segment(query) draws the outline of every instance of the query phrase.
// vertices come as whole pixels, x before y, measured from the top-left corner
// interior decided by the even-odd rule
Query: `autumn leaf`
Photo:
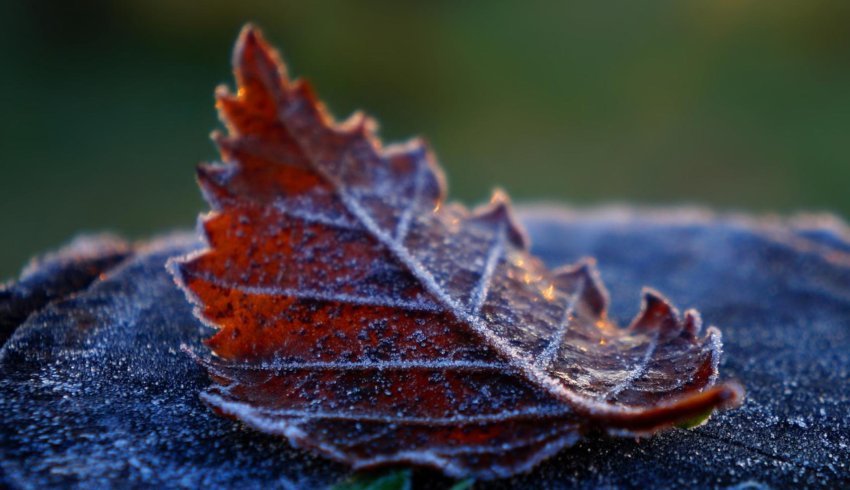
[[[591,260],[552,271],[529,253],[526,235],[515,221],[506,195],[496,191],[490,204],[472,211],[446,200],[445,180],[432,154],[421,140],[384,148],[375,136],[375,122],[359,113],[341,123],[334,122],[306,82],[289,80],[281,61],[255,28],[245,27],[233,54],[238,93],[218,90],[216,103],[229,134],[213,134],[224,163],[199,166],[198,181],[213,210],[201,221],[208,248],[170,262],[170,271],[196,307],[196,315],[219,331],[207,341],[213,355],[193,353],[215,381],[201,396],[213,409],[264,432],[285,436],[291,443],[361,469],[397,463],[432,466],[453,477],[502,478],[525,470],[596,429],[615,435],[643,435],[696,420],[715,409],[737,405],[743,394],[735,383],[715,384],[721,350],[720,331],[709,327],[702,336],[700,316],[693,310],[680,315],[658,292],[645,290],[642,310],[626,329],[606,318],[607,295]]]

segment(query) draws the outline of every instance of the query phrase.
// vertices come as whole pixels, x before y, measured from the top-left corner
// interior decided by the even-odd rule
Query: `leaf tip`
[[[247,48],[259,47],[265,43],[262,33],[259,27],[252,22],[247,22],[242,28],[238,37],[236,46],[237,51]]]
[[[260,29],[249,22],[242,29],[236,42],[232,57],[232,64],[240,87],[247,85],[249,80],[254,79],[266,85],[267,89],[275,90],[279,84],[281,79],[285,78],[285,66],[277,52],[265,39]]]

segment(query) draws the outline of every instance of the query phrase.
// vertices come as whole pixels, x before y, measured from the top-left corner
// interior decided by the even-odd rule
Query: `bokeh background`
[[[764,211],[827,210],[850,216],[850,3],[846,1],[739,0],[632,2],[285,1],[78,0],[74,1],[2,0],[0,12],[0,278],[12,277],[31,254],[56,246],[82,230],[111,230],[133,237],[194,225],[197,213],[205,208],[194,182],[194,164],[217,156],[207,134],[218,125],[212,99],[214,85],[231,82],[228,56],[242,23],[254,20],[282,51],[294,75],[307,75],[338,118],[362,107],[380,120],[385,141],[426,134],[447,171],[452,196],[471,204],[487,199],[493,186],[505,187],[516,200],[557,200],[581,205],[612,201],[657,204],[698,203],[721,209]]]

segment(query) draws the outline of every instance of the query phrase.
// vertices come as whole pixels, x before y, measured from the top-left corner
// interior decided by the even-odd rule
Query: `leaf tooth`
[[[226,185],[226,181],[233,171],[233,168],[228,165],[203,163],[196,166],[196,177],[205,198],[211,205],[212,209],[219,209],[223,201],[232,196]]]
[[[702,319],[700,314],[697,310],[693,309],[688,309],[684,314],[683,325],[684,330],[694,337],[698,336],[698,335],[702,328]]]
[[[421,191],[421,200],[434,205],[434,210],[438,210],[441,203],[445,200],[447,186],[444,172],[437,162],[434,154],[425,138],[416,137],[402,143],[390,144],[382,149],[383,156],[395,167],[401,169],[411,169],[413,175],[419,174],[423,179]]]
[[[505,231],[508,241],[515,246],[523,250],[527,250],[529,245],[529,241],[525,232],[519,224],[514,215],[508,195],[502,189],[495,189],[490,201],[487,205],[477,208],[470,217],[470,221],[487,224],[492,226],[497,229],[502,226]]]
[[[555,285],[559,290],[569,293],[582,287],[579,303],[584,304],[595,318],[601,319],[605,317],[609,301],[609,295],[601,280],[595,259],[590,257],[584,257],[574,264],[563,266],[553,271]]]
[[[378,149],[381,145],[380,141],[375,137],[375,133],[378,131],[379,125],[376,120],[360,110],[356,110],[344,120],[336,124],[335,128],[339,133],[348,135],[357,138],[362,138],[372,143]]]
[[[665,334],[681,331],[682,324],[678,310],[659,292],[651,288],[644,288],[642,295],[642,305],[641,309],[629,326],[629,330],[636,332],[647,333],[655,331]]]

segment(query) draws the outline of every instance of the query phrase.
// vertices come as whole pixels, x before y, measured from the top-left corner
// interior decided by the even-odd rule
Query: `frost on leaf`
[[[194,354],[215,380],[201,398],[220,413],[359,469],[393,463],[429,465],[451,476],[504,477],[529,468],[594,429],[618,435],[643,435],[697,419],[714,409],[736,404],[743,394],[736,384],[714,385],[721,348],[720,333],[712,327],[702,333],[699,315],[691,310],[680,315],[660,294],[645,290],[642,311],[627,329],[616,326],[606,318],[607,295],[590,260],[552,271],[529,253],[526,235],[513,218],[507,197],[497,191],[489,205],[472,211],[445,200],[445,182],[436,161],[421,140],[384,148],[374,135],[374,122],[359,113],[340,124],[331,119],[306,82],[290,80],[277,56],[253,27],[244,29],[233,54],[238,92],[217,91],[217,105],[229,134],[214,134],[224,163],[200,166],[197,179],[212,210],[201,222],[208,249],[171,261],[172,273],[196,306],[196,314],[219,331],[207,341],[213,355]]]

